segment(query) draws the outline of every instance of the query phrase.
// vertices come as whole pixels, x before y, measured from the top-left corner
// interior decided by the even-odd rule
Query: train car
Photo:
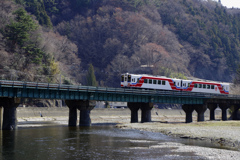
[[[156,76],[141,74],[131,74],[127,73],[121,75],[121,87],[136,88],[148,89],[165,90],[179,91],[198,92],[206,93],[223,94],[229,94],[230,87],[230,83],[227,83],[204,81],[186,80],[173,78],[169,78],[161,76]]]

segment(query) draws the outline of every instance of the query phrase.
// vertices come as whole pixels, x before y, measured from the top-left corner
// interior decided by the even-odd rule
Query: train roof
[[[215,83],[228,84],[233,84],[228,82],[216,81],[210,80],[202,79],[194,77],[187,77],[188,80],[196,81],[205,82]]]
[[[176,78],[172,78],[164,76],[155,75],[143,74],[135,74],[127,73],[125,74],[130,74],[134,76],[144,76],[153,77],[164,78],[177,80],[181,80],[182,79]],[[124,75],[123,73],[122,75]]]

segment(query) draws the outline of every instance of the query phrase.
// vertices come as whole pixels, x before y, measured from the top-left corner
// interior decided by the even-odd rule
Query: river
[[[123,130],[114,127],[114,124],[94,124],[90,127],[69,127],[65,125],[56,125],[50,122],[46,122],[42,127],[21,127],[14,131],[0,131],[0,150],[1,154],[0,159],[3,160],[58,160],[71,159],[75,160],[92,159],[115,159],[113,160],[134,159],[142,160],[151,159],[179,159],[177,160],[186,159],[206,159],[195,155],[191,152],[182,152],[174,153],[173,148],[155,147],[165,143],[183,143],[189,145],[195,145],[197,144],[193,144],[194,141],[182,140],[166,136],[160,133],[156,133],[134,130]],[[211,144],[199,144],[196,145],[209,145]]]

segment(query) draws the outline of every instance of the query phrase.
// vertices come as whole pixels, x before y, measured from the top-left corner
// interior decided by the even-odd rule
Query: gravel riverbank
[[[240,121],[221,121],[221,112],[216,111],[216,121],[208,121],[210,115],[206,111],[205,118],[207,121],[203,122],[196,122],[197,114],[193,112],[193,117],[194,123],[185,124],[185,113],[181,110],[166,110],[152,109],[152,123],[130,123],[130,109],[95,109],[91,111],[91,118],[93,124],[102,123],[117,123],[116,127],[123,129],[134,129],[146,131],[156,132],[160,132],[166,135],[176,137],[195,140],[197,141],[208,142],[214,143],[216,147],[230,147],[227,149],[217,149],[205,147],[190,146],[179,143],[162,143],[156,146],[151,146],[159,149],[164,148],[169,148],[173,149],[174,155],[171,159],[177,159],[176,157],[177,153],[188,152],[192,152],[197,155],[203,157],[199,159],[217,159],[224,160],[228,159],[235,160],[239,159],[240,155]],[[20,128],[23,123],[35,121],[55,121],[56,123],[65,124],[67,125],[68,121],[68,108],[62,108],[58,109],[54,108],[49,109],[43,108],[34,108],[30,109],[18,108],[18,119]],[[139,122],[141,116],[139,111]]]
[[[118,124],[117,126],[118,128],[127,129],[135,129],[154,132],[160,132],[166,135],[176,137],[188,139],[192,139],[201,141],[205,141],[210,142],[220,147],[223,146],[230,147],[237,150],[240,150],[240,122],[238,121],[208,121],[204,122],[196,122],[189,124],[178,122],[180,123],[163,123],[159,122],[147,123],[136,123],[132,124],[130,123]]]

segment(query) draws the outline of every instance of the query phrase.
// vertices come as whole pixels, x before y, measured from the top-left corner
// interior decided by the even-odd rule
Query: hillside
[[[54,81],[46,77],[54,77],[58,79],[59,75],[63,75],[67,79],[74,79],[74,83],[78,83],[87,84],[86,79],[86,71],[91,63],[94,67],[96,77],[99,85],[104,86],[111,86],[118,87],[120,74],[125,72],[154,74],[179,77],[186,76],[194,76],[200,78],[214,80],[227,81],[232,82],[240,61],[240,46],[239,39],[240,17],[238,9],[227,9],[220,4],[214,1],[184,0],[152,0],[148,1],[142,0],[77,0],[73,1],[55,0],[15,0],[16,4],[9,0],[5,0],[0,3],[0,7],[5,8],[0,18],[3,23],[0,24],[2,41],[0,41],[2,47],[1,54],[6,61],[4,67],[0,63],[0,73],[3,74],[1,67],[6,69],[8,66],[8,71],[29,72],[33,75],[44,75],[44,80]],[[22,5],[31,14],[35,16],[34,22],[39,23],[36,35],[31,35],[27,40],[22,43],[17,43],[6,38],[6,33],[12,19],[14,19],[14,11]],[[35,45],[31,51],[35,58],[31,59],[28,48],[34,44]],[[18,56],[12,56],[16,53],[26,61],[20,63]],[[8,60],[15,57],[14,65],[9,65]],[[54,66],[58,68],[59,71],[54,71]],[[41,52],[37,52],[36,48],[40,49]],[[21,80],[21,75],[16,79]],[[3,6],[8,4],[8,8]],[[26,60],[30,59],[30,63]]]
[[[77,78],[78,76],[76,73],[80,70],[79,66],[81,61],[76,54],[78,50],[77,46],[65,37],[60,35],[48,28],[40,26],[33,16],[29,15],[21,6],[17,5],[13,2],[8,0],[5,0],[0,2],[0,57],[1,61],[0,66],[0,78],[5,79],[27,81],[50,82],[55,83],[59,83],[61,75],[63,80],[64,81],[69,82],[72,77]],[[71,71],[74,66],[76,69],[75,71]]]

